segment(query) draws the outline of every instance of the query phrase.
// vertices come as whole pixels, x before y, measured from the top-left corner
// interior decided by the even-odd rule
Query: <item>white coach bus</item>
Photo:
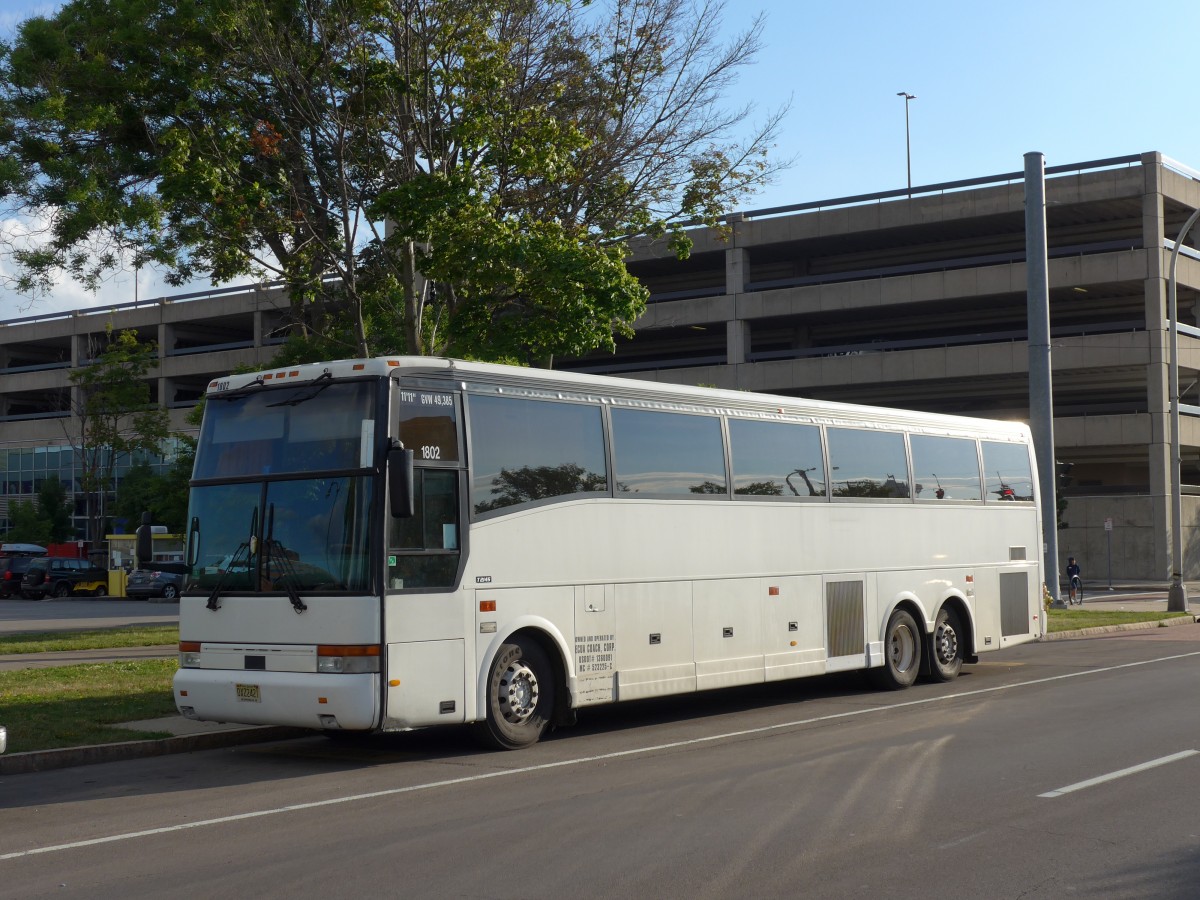
[[[400,357],[300,365],[210,383],[192,482],[188,537],[189,580],[181,602],[180,666],[173,689],[181,713],[200,720],[300,726],[329,731],[393,731],[472,722],[488,744],[506,749],[531,745],[552,725],[570,723],[580,707],[862,668],[884,688],[905,688],[918,677],[947,682],[980,653],[1034,640],[1042,630],[1041,532],[1030,431],[1020,424],[431,358]]]

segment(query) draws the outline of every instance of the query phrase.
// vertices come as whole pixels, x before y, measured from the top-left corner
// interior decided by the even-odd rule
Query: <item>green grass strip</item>
[[[128,627],[83,631],[16,634],[0,636],[0,655],[30,653],[171,645],[178,645],[179,631],[177,624],[162,626]]]
[[[1158,621],[1185,615],[1187,613],[1173,613],[1162,611],[1125,611],[1091,610],[1084,608],[1051,609],[1048,611],[1047,628],[1048,632],[1058,632],[1114,625]]]
[[[171,684],[178,662],[174,659],[153,659],[96,664],[0,671],[0,723],[8,728],[8,749],[11,753],[166,737],[166,732],[145,732],[111,727],[116,723],[176,715]]]

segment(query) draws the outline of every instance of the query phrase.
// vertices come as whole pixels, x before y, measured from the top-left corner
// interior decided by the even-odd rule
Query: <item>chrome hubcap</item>
[[[956,632],[948,624],[944,623],[938,627],[935,637],[935,644],[939,661],[944,664],[951,664],[957,656],[958,644]]]
[[[506,721],[515,724],[524,723],[533,713],[537,705],[539,690],[536,675],[523,661],[518,659],[511,663],[500,677],[498,693],[499,708]]]

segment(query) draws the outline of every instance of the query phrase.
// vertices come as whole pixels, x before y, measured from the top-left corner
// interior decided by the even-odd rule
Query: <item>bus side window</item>
[[[981,441],[987,502],[1033,502],[1034,494],[1029,449],[1026,444]]]
[[[831,472],[832,496],[844,498],[884,498],[901,499],[910,497],[908,481],[908,463],[902,434],[894,432],[872,431],[863,429],[827,428]]]
[[[792,498],[824,498],[826,494],[825,473],[819,426],[729,418],[729,428],[734,494],[740,496],[778,496]]]
[[[711,416],[617,408],[612,410],[616,492],[666,495],[724,495],[728,492],[720,420]]]
[[[471,502],[476,515],[534,501],[606,492],[608,485],[601,409],[595,405],[494,396],[470,396],[469,404],[473,477]]]
[[[915,493],[918,500],[966,500],[979,501],[982,497],[977,448],[974,440],[926,435],[911,435],[910,444],[912,452]]]

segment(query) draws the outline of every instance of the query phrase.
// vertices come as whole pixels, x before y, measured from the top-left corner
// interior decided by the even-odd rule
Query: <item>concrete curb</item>
[[[1173,618],[1143,622],[1119,624],[1067,631],[1048,633],[1041,638],[1042,642],[1077,638],[1083,638],[1113,633],[1144,630],[1181,625],[1190,625],[1200,621],[1200,616],[1190,615],[1182,615]]]
[[[288,739],[315,734],[314,730],[279,726],[264,727],[202,733],[164,738],[46,750],[0,755],[0,776],[31,773],[83,765],[154,757],[164,755],[222,748],[232,746]]]

